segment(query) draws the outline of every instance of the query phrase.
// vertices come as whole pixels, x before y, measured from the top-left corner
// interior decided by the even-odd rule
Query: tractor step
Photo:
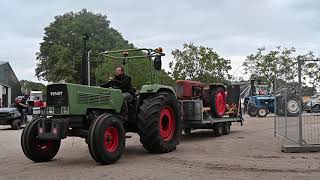
[[[128,135],[126,135],[125,138],[132,138],[132,136]]]

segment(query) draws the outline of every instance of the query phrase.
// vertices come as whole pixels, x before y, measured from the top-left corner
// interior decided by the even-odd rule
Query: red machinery
[[[197,81],[183,80],[179,80],[177,81],[176,82],[176,91],[177,95],[180,100],[190,100],[201,99],[203,102],[204,110],[212,113],[213,116],[216,117],[220,118],[224,116],[226,109],[226,97],[227,99],[226,91],[226,87],[221,84],[212,84],[206,85],[202,83]]]
[[[242,122],[242,118],[240,110],[240,85],[233,85],[226,87],[221,84],[205,84],[197,81],[183,80],[177,80],[176,83],[176,93],[179,100],[182,105],[182,110],[184,126],[184,132],[188,135],[192,129],[213,129],[216,136],[219,136],[225,134],[229,134],[230,130],[231,122]]]

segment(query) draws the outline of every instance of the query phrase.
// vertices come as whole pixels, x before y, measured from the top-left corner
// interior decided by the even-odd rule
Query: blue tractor
[[[258,116],[259,117],[265,117],[270,113],[274,113],[274,96],[272,95],[254,95],[256,96],[251,96],[247,97],[247,107],[248,115],[252,117]]]
[[[258,116],[259,117],[265,117],[270,113],[275,113],[275,99],[277,104],[277,109],[276,114],[279,116],[284,116],[295,117],[299,115],[299,104],[298,97],[295,92],[296,91],[291,92],[287,92],[286,99],[284,94],[280,93],[274,94],[272,91],[272,87],[266,84],[262,84],[259,80],[257,85],[254,80],[251,80],[251,87],[250,91],[249,96],[245,98],[245,103],[246,109],[249,115],[249,116],[254,117]]]

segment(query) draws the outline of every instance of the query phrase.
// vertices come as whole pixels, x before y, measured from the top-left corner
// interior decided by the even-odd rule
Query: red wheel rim
[[[172,108],[167,106],[162,109],[160,113],[160,120],[159,124],[160,128],[160,135],[163,139],[165,141],[170,141],[172,138],[174,134],[175,130],[175,116],[173,111]]]
[[[104,144],[105,150],[110,151],[108,152],[113,152],[118,148],[119,144],[119,139],[118,130],[116,128],[112,127],[107,127],[109,128],[106,128],[104,135]]]
[[[215,104],[218,115],[223,116],[225,112],[226,106],[225,97],[225,93],[223,92],[219,92],[218,94],[217,92],[216,98],[216,102]]]

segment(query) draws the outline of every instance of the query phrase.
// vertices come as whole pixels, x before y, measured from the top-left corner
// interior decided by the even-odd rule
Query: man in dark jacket
[[[131,77],[128,76],[124,74],[124,68],[121,66],[120,66],[116,68],[116,71],[114,79],[110,80],[106,83],[101,85],[101,87],[109,88],[110,87],[118,89],[121,89],[122,92],[125,100],[125,102],[124,104],[127,111],[128,106],[127,103],[132,101],[135,92],[134,90],[131,83]]]

